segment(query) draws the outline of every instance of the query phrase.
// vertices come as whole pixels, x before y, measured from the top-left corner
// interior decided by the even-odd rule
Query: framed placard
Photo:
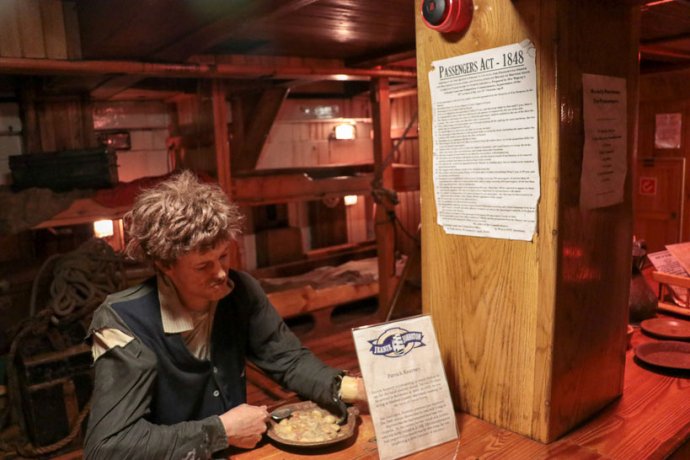
[[[363,379],[365,383],[370,411],[376,435],[380,460],[396,459],[458,438],[455,414],[432,322],[430,316],[424,315],[397,321],[353,329],[353,337]]]
[[[107,131],[98,133],[97,137],[100,144],[111,148],[115,150],[131,150],[131,142],[130,133],[127,131]]]

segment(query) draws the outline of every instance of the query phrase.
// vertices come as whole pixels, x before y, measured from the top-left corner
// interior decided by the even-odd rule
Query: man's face
[[[180,299],[184,306],[191,310],[198,311],[203,311],[209,308],[211,302],[220,300],[230,292],[227,278],[230,267],[230,253],[231,241],[226,241],[220,243],[212,249],[204,252],[196,250],[179,257],[171,267],[159,267],[163,272],[174,284]]]

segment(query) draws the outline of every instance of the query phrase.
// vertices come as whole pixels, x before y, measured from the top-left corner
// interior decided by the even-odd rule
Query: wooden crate
[[[90,348],[83,341],[85,330],[80,321],[59,329],[50,326],[47,332],[33,336],[29,335],[22,341],[15,364],[20,392],[23,424],[22,428],[35,447],[45,446],[61,440],[68,435],[80,412],[89,401],[93,388],[92,359]]]
[[[45,187],[59,192],[74,189],[107,188],[118,183],[116,154],[106,148],[96,148],[94,149],[70,150],[55,152],[37,153],[17,155],[10,155],[9,161],[12,177],[12,189],[19,190],[32,187]]]

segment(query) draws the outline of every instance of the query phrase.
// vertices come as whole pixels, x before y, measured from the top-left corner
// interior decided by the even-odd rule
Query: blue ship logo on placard
[[[379,355],[390,358],[395,358],[403,356],[409,353],[414,349],[426,345],[422,342],[424,333],[415,331],[408,331],[399,327],[395,327],[385,331],[377,338],[368,342],[372,345],[370,352],[375,355]]]

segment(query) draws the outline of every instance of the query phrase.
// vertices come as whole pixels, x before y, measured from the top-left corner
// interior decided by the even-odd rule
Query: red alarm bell
[[[456,33],[463,32],[468,27],[471,20],[473,8],[473,4],[472,0],[424,0],[422,3],[422,15],[424,22],[429,28],[445,33]]]

